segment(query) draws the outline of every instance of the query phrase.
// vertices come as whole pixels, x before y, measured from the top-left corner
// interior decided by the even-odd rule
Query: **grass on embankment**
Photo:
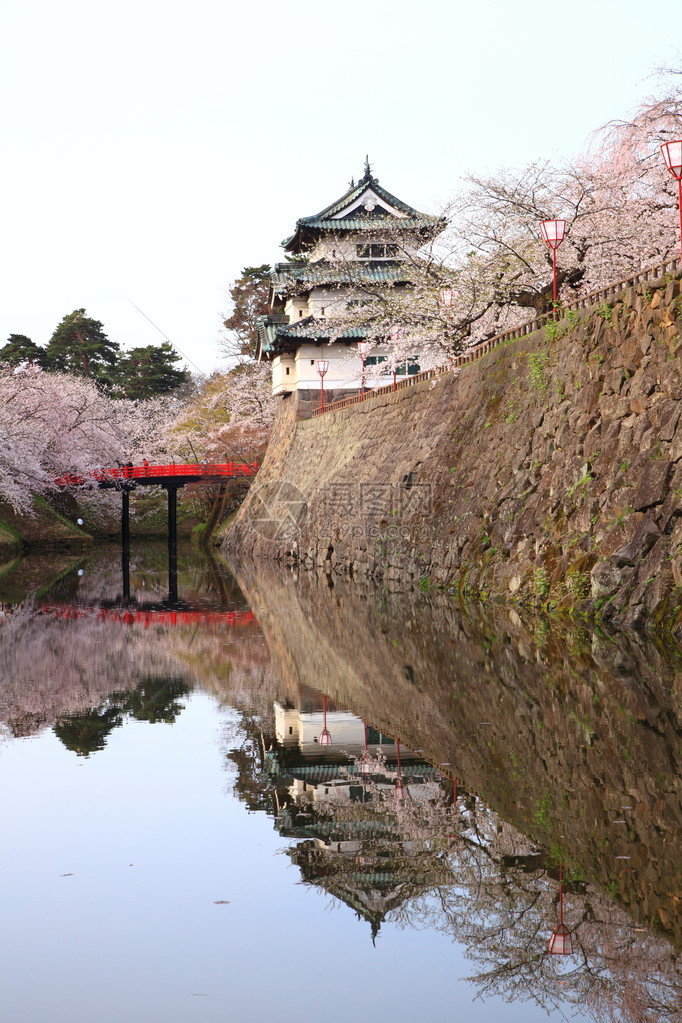
[[[0,547],[9,550],[19,550],[27,546],[57,546],[86,545],[92,542],[91,536],[58,512],[44,498],[36,497],[34,501],[34,512],[33,516],[17,514],[8,503],[0,501]]]

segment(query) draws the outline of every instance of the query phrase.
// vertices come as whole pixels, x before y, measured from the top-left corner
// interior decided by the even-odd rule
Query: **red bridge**
[[[104,468],[82,475],[66,473],[56,478],[55,483],[60,487],[79,486],[94,483],[103,488],[122,488],[128,480],[136,485],[181,486],[193,482],[248,477],[254,477],[259,469],[258,463],[247,463],[230,461],[226,463],[191,463],[159,465],[123,466],[112,468]]]
[[[254,478],[258,471],[258,463],[229,462],[225,463],[189,463],[157,465],[144,464],[140,466],[129,465],[100,469],[84,474],[64,474],[55,478],[56,484],[61,487],[73,487],[93,484],[102,489],[118,489],[122,496],[121,529],[123,551],[127,551],[129,547],[129,492],[141,485],[162,486],[168,493],[168,543],[170,560],[174,562],[177,543],[177,490],[188,484],[199,482],[218,482],[230,479]]]

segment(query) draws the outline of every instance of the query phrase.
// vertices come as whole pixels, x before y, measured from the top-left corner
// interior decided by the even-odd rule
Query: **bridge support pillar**
[[[173,552],[177,553],[177,493],[178,487],[173,485],[166,486],[168,497],[168,545],[169,553]]]
[[[125,488],[122,493],[121,531],[123,552],[126,553],[129,551],[130,543],[129,508],[129,491]]]
[[[168,550],[169,602],[176,603],[178,598],[177,569],[177,497],[178,485],[168,484],[166,486],[168,497]]]

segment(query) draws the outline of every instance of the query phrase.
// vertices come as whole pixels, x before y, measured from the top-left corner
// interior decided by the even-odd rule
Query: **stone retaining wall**
[[[566,612],[595,613],[636,625],[648,621],[676,630],[682,626],[682,518],[681,343],[682,306],[679,277],[645,282],[620,294],[612,303],[587,310],[506,345],[453,373],[308,421],[299,421],[295,395],[283,400],[272,441],[259,477],[224,541],[224,549],[320,567],[329,573],[380,578],[392,589],[445,586],[509,598]]]

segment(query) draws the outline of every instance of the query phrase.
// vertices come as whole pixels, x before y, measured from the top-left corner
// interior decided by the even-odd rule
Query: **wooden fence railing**
[[[336,411],[379,395],[393,392],[445,374],[476,360],[508,341],[520,338],[534,332],[555,319],[551,310],[521,325],[498,334],[454,357],[446,364],[413,375],[397,382],[366,390],[363,394],[337,400],[313,411],[312,417]],[[569,303],[561,306],[561,313],[587,308],[598,303],[607,301],[628,288],[649,280],[660,278],[667,273],[678,274],[680,270],[680,260],[676,257],[642,270],[635,274],[588,293]]]

